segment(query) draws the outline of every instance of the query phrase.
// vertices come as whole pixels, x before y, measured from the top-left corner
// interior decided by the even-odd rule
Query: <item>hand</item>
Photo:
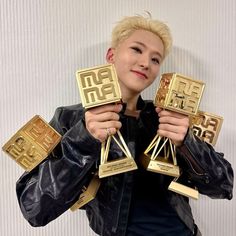
[[[122,104],[107,104],[109,105],[105,105],[93,108],[90,109],[85,112],[85,121],[86,127],[90,134],[95,138],[103,142],[107,139],[108,135],[114,135],[117,131],[117,130],[121,128],[121,122],[119,121],[119,117],[118,112],[120,112],[122,108]]]
[[[157,131],[160,136],[163,136],[168,138],[171,139],[172,143],[178,146],[182,145],[182,143],[188,131],[189,125],[189,116],[185,115],[175,112],[167,110],[161,110],[163,109],[157,107],[156,110],[158,114],[160,123]]]

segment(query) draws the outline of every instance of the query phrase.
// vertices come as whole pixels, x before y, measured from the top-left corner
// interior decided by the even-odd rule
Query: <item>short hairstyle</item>
[[[164,46],[164,51],[163,60],[169,52],[172,46],[172,36],[169,28],[164,22],[157,20],[152,19],[151,15],[149,12],[147,17],[145,17],[140,15],[124,17],[121,21],[119,21],[113,29],[112,33],[111,42],[111,47],[116,48],[120,43],[126,39],[136,30],[146,30],[151,32],[158,36],[162,41]]]

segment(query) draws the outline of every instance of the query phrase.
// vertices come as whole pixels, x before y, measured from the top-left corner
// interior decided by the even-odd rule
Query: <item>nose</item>
[[[149,67],[150,60],[148,55],[142,54],[141,56],[140,54],[139,62],[139,66],[144,69],[148,69]]]

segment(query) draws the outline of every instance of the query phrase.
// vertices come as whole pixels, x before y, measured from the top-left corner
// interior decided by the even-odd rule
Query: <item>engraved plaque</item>
[[[36,115],[28,122],[3,146],[3,150],[13,158],[24,170],[29,171],[36,167],[39,163],[43,161],[61,140],[61,135],[55,130],[46,122],[40,116]]]
[[[192,129],[196,136],[197,136],[204,141],[214,146],[216,143],[222,126],[223,120],[223,118],[217,115],[206,112],[200,111],[198,111],[197,115],[193,117],[191,117],[192,127]]]
[[[165,109],[170,110],[184,114],[189,115],[194,115],[197,113],[200,102],[203,92],[205,85],[202,81],[192,79],[182,75],[175,73],[165,73],[167,74],[162,74],[159,87],[157,91],[156,96],[154,100],[154,104]]]
[[[161,137],[158,135],[156,135],[150,144],[144,152],[140,157],[139,160],[141,164],[145,169],[149,171],[158,173],[175,177],[179,177],[180,175],[180,170],[178,164],[177,166],[177,161],[176,157],[175,148],[174,146],[168,138]],[[163,140],[164,139],[163,143],[159,143]],[[151,150],[151,155],[150,153]]]
[[[121,94],[117,76],[115,68],[113,64],[109,64],[86,69],[77,71],[76,74],[77,81],[79,88],[80,93],[83,106],[87,109],[88,108],[97,106],[121,101]]]
[[[137,166],[133,158],[129,158],[125,157],[117,160],[109,161],[105,163],[100,165],[99,168],[99,177],[101,178],[106,177],[117,174],[123,173],[129,171],[136,170],[137,168]]]
[[[180,173],[180,171],[179,166],[175,165],[169,161],[171,160],[169,159],[164,158],[166,157],[158,158],[158,160],[152,160],[149,154],[143,154],[143,156],[141,156],[140,161],[142,165],[145,169],[149,171],[158,173],[166,175],[175,177],[179,177]]]

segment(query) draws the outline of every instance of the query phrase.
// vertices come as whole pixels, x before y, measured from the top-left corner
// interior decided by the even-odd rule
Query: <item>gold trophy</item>
[[[84,186],[82,192],[82,194],[80,195],[78,200],[74,203],[70,209],[72,211],[74,211],[80,208],[85,205],[89,202],[93,200],[95,197],[100,186],[100,180],[98,176],[98,173],[95,173],[92,179],[87,187]]]
[[[80,93],[83,106],[87,109],[105,104],[121,102],[121,93],[119,85],[117,76],[114,65],[110,64],[104,65],[77,71],[76,75]],[[107,140],[107,141],[102,143],[101,152],[101,157],[98,175],[100,179],[101,178],[125,172],[137,169],[137,166],[119,130],[118,130],[116,135],[110,135]],[[112,138],[122,151],[124,153],[125,157],[114,160],[108,161],[108,156],[111,142]]]
[[[223,120],[224,119],[220,116],[210,113],[202,111],[198,111],[197,115],[193,117],[192,116],[191,123],[192,123],[191,127],[193,131],[193,133],[197,136],[202,140],[212,145],[213,146],[215,146],[217,140],[222,126]]]
[[[215,145],[219,135],[223,121],[223,118],[217,115],[211,113],[200,111],[198,111],[196,115],[191,117],[190,122],[191,123],[190,128],[194,131],[192,132],[202,140],[212,145],[213,146]],[[191,197],[195,199],[198,199],[198,194],[199,194],[197,190],[183,185],[177,182],[177,179],[174,179],[171,183],[168,188],[170,190],[188,197]]]
[[[154,104],[164,109],[173,111],[190,116],[193,116],[197,114],[198,109],[205,85],[202,81],[192,79],[183,75],[175,73],[167,73],[162,75],[160,80],[160,84],[155,97]],[[167,175],[175,177],[174,183],[178,184],[176,182],[180,175],[180,169],[177,163],[176,154],[176,150],[175,145],[172,144],[170,139],[156,135],[150,144],[145,151],[141,158],[141,162],[144,167],[149,171]],[[177,187],[180,192],[185,192],[192,197],[196,197],[196,191],[186,186],[182,186],[181,190],[179,185]]]
[[[154,102],[154,104],[164,109],[170,110],[181,113],[187,115],[194,115],[197,113],[200,102],[204,88],[204,83],[200,81],[192,79],[182,75],[175,73],[166,73],[161,76],[159,88],[158,88]],[[156,135],[150,144],[145,151],[143,157],[142,155],[141,161],[144,167],[151,171],[176,177],[180,176],[179,169],[177,163],[175,151],[175,146],[172,144],[170,139]],[[151,154],[149,154],[151,150],[153,150]]]
[[[2,148],[5,152],[11,156],[24,170],[29,172],[45,159],[51,152],[61,140],[61,135],[55,130],[45,121],[38,115],[35,115],[32,119],[25,124]]]

